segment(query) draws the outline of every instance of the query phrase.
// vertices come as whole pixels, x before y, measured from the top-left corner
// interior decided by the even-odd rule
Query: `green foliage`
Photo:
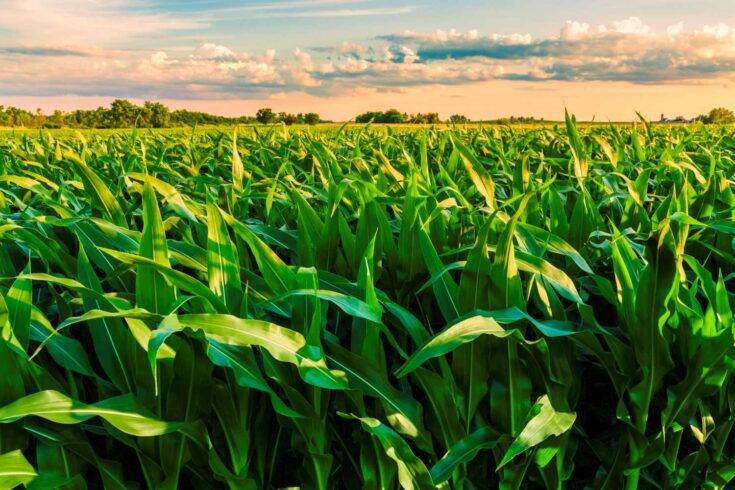
[[[511,116],[509,117],[500,118],[494,121],[499,124],[525,124],[544,123],[544,118],[537,118],[533,116]]]
[[[264,124],[268,124],[272,122],[276,119],[276,114],[269,108],[260,108],[256,113],[256,119],[259,123]]]
[[[449,121],[454,124],[461,124],[470,122],[469,118],[463,115],[459,114],[454,114],[450,116]]]
[[[708,114],[700,117],[701,121],[707,124],[735,124],[735,113],[731,110],[721,107],[712,109]]]
[[[28,126],[39,127],[43,124],[45,120],[40,109],[37,109],[35,113],[29,111],[24,109],[11,106],[7,107],[0,105],[0,126]]]
[[[258,121],[266,124],[270,122],[281,122],[288,126],[296,124],[300,124],[315,125],[322,121],[317,113],[295,114],[283,112],[279,112],[277,116],[274,115],[272,118],[266,114]],[[264,119],[267,115],[267,121]]]
[[[355,117],[355,122],[363,124],[366,123],[395,124],[407,123],[412,124],[440,124],[441,120],[438,113],[434,112],[426,113],[418,113],[410,115],[401,112],[396,109],[390,109],[384,112],[369,112],[363,113]]]
[[[355,117],[355,122],[360,123],[367,123],[371,122],[375,123],[398,124],[408,122],[409,118],[408,114],[402,113],[396,109],[390,109],[384,112],[366,112]]]
[[[123,99],[117,99],[112,102],[109,109],[102,107],[92,110],[77,110],[67,113],[58,110],[47,116],[38,109],[35,114],[25,110],[12,107],[5,108],[0,105],[0,126],[42,127],[49,129],[55,129],[67,127],[76,128],[161,128],[206,125],[249,124],[257,121],[266,124],[278,121],[288,125],[297,124],[315,125],[322,121],[317,113],[293,114],[283,112],[276,115],[269,109],[261,109],[256,117],[241,116],[237,117],[228,117],[187,110],[170,111],[168,107],[158,102],[145,102],[142,107]]]
[[[37,135],[0,138],[0,488],[316,488],[729,488],[735,478],[735,322],[735,195],[735,132],[728,126],[582,126],[569,114],[559,127],[338,128],[318,131],[279,127],[180,132],[130,131],[80,133],[39,131]],[[130,103],[116,102],[116,117],[129,122],[142,116]]]
[[[304,123],[309,125],[313,125],[318,124],[321,120],[320,116],[316,113],[312,112],[304,114],[303,114],[302,118]]]
[[[408,122],[414,124],[439,124],[441,121],[437,112],[432,113],[425,113],[427,114],[419,113],[410,116]]]

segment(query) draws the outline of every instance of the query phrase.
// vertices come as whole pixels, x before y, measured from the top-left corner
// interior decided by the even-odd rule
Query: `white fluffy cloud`
[[[536,39],[527,34],[482,33],[478,31],[440,30],[426,33],[409,31],[380,37],[364,44],[345,43],[329,48],[296,48],[284,54],[269,50],[259,53],[240,52],[231,47],[213,42],[203,42],[188,49],[112,50],[89,44],[71,42],[61,47],[24,45],[0,47],[0,95],[98,95],[143,98],[226,98],[277,93],[306,92],[316,95],[328,95],[368,89],[398,91],[421,85],[455,85],[497,79],[535,81],[557,80],[624,81],[636,83],[683,83],[730,79],[735,76],[735,29],[724,24],[710,25],[690,30],[682,22],[657,33],[639,18],[631,18],[599,25],[570,20],[563,25],[555,36]]]
[[[506,70],[502,78],[525,80],[621,80],[638,83],[655,83],[697,81],[733,76],[735,72],[735,29],[723,24],[705,26],[699,29],[687,30],[683,22],[670,26],[662,33],[655,32],[638,17],[597,25],[571,20],[566,22],[556,37],[534,39],[528,35],[519,34],[501,35],[494,33],[483,35],[474,30],[463,33],[452,30],[429,33],[406,32],[381,38],[397,49],[407,46],[414,50],[417,59],[427,64],[461,60],[467,63],[488,64],[502,62]]]

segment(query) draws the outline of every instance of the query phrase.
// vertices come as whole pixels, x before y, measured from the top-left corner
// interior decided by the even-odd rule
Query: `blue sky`
[[[729,0],[672,0],[601,1],[561,0],[552,2],[537,0],[472,0],[447,2],[442,0],[348,1],[242,1],[194,0],[187,1],[158,0],[130,5],[130,12],[154,12],[166,14],[201,15],[213,20],[204,33],[214,38],[229,39],[255,47],[287,47],[308,42],[313,39],[327,43],[336,43],[353,38],[367,38],[405,30],[419,30],[454,29],[461,30],[480,29],[502,33],[528,32],[534,35],[545,36],[556,34],[565,21],[572,19],[598,24],[634,16],[640,17],[653,27],[663,28],[674,23],[684,20],[693,25],[721,22],[735,24],[735,9]],[[337,16],[339,11],[351,11],[352,15]],[[281,28],[289,31],[285,36]],[[309,14],[314,17],[298,17]]]
[[[265,104],[280,110],[318,110],[328,117],[347,120],[356,111],[394,106],[407,111],[463,112],[475,118],[519,114],[557,117],[567,105],[584,117],[626,118],[636,111],[691,115],[715,105],[735,105],[735,11],[731,0],[667,1],[660,0],[612,1],[473,0],[457,2],[436,1],[284,0],[258,1],[212,0],[0,0],[0,105],[10,103],[47,109],[96,106],[117,97],[165,101],[175,107],[189,107],[223,113],[248,113]]]

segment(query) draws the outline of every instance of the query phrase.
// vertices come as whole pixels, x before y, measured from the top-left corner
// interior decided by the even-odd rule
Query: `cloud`
[[[349,9],[285,11],[271,12],[252,15],[251,18],[274,18],[278,17],[283,18],[291,17],[296,18],[316,18],[320,17],[329,18],[361,17],[374,16],[390,16],[408,14],[414,12],[415,8],[408,6],[409,7],[386,8],[371,8]]]
[[[199,93],[210,91],[211,96],[218,96],[218,91],[225,87],[230,87],[229,92],[246,91],[253,90],[258,87],[274,87],[285,85],[284,68],[276,59],[275,51],[269,50],[259,55],[244,53],[237,53],[227,47],[208,42],[201,44],[185,57],[170,57],[166,52],[160,51],[136,63],[128,77],[141,83],[157,83],[163,85],[173,85],[172,90],[185,90]]]
[[[428,64],[456,60],[478,63],[503,62],[508,71],[500,77],[515,80],[580,80],[625,81],[637,83],[662,83],[674,81],[693,81],[720,76],[732,77],[735,71],[735,29],[724,24],[708,25],[693,31],[686,31],[683,23],[669,26],[665,33],[656,33],[639,18],[633,17],[623,20],[595,26],[583,22],[569,21],[562,27],[558,36],[536,39],[526,34],[503,35],[494,33],[483,35],[474,30],[463,33],[454,30],[429,33],[406,32],[396,35],[382,36],[378,40],[386,41],[397,51],[409,46],[415,53],[417,61]]]
[[[727,81],[735,79],[735,29],[723,24],[709,25],[691,30],[681,23],[670,26],[662,32],[656,32],[638,18],[630,18],[598,26],[576,21],[567,21],[554,36],[536,38],[524,33],[508,34],[447,30],[428,32],[409,31],[383,36],[361,44],[346,42],[334,46],[314,48],[295,47],[283,53],[267,50],[258,53],[242,52],[220,43],[207,41],[191,46],[172,49],[112,49],[93,44],[51,47],[27,45],[0,48],[0,95],[64,95],[68,94],[158,99],[217,99],[262,97],[277,94],[302,93],[325,97],[370,91],[401,92],[423,86],[455,86],[502,80],[509,82],[522,81],[536,86],[553,81],[616,81],[637,84],[695,84]],[[286,2],[290,5],[304,2]]]
[[[53,47],[37,47],[0,47],[0,55],[38,56],[39,57],[61,57],[76,56],[85,57],[91,54],[80,49],[53,48]]]
[[[2,63],[8,67],[0,73],[0,95],[63,95],[108,96],[157,99],[163,97],[184,99],[201,96],[215,98],[237,94],[258,94],[273,90],[291,89],[308,83],[302,78],[299,83],[292,82],[302,69],[298,63],[288,63],[277,59],[275,51],[269,49],[260,54],[237,53],[226,46],[205,42],[187,52],[176,55],[163,51],[147,53],[97,51],[85,58],[71,58],[15,57],[14,63]]]
[[[298,9],[338,5],[344,5],[364,3],[365,0],[303,0],[299,1],[284,1],[265,3],[256,3],[252,5],[248,5],[235,7],[229,7],[211,10],[210,11],[233,13],[234,12],[245,12],[262,11],[277,10]]]
[[[208,25],[207,20],[189,18],[168,14],[136,11],[131,8],[136,2],[129,0],[106,0],[102,2],[95,0],[4,0],[0,17],[0,30],[6,30],[12,33],[14,41],[20,43],[30,43],[37,42],[38,38],[58,40],[66,45],[109,46],[140,36],[154,36],[179,31],[202,29]]]
[[[366,0],[302,0],[300,1],[283,1],[259,3],[229,7],[204,9],[207,13],[220,18],[225,14],[230,19],[238,14],[247,14],[248,19],[284,18],[351,17],[399,15],[414,12],[415,7],[375,7],[361,6],[353,8],[335,8],[370,3]]]

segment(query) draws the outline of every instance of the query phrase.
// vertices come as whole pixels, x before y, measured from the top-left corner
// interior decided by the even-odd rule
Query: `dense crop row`
[[[237,137],[219,132],[126,134],[0,138],[0,488],[23,483],[33,488],[282,488],[445,488],[594,487],[723,487],[735,477],[734,297],[735,139],[728,128],[595,127],[578,131],[571,119],[564,128],[299,131],[274,128]]]

